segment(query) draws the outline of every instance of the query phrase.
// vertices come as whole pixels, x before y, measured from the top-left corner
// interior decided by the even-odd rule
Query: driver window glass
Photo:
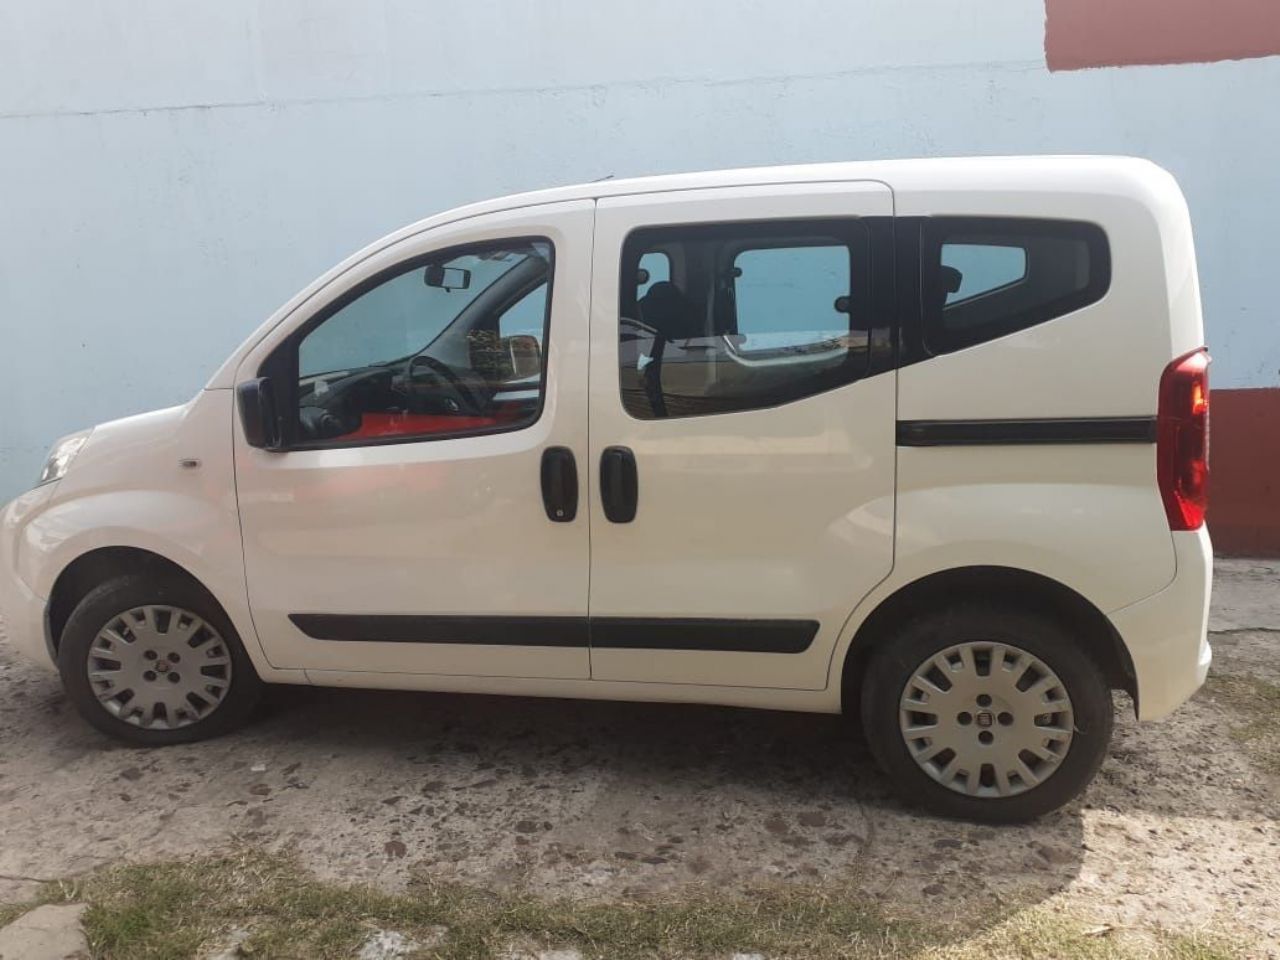
[[[449,317],[449,311],[435,302],[443,292],[424,286],[421,270],[415,270],[389,280],[371,290],[336,313],[300,343],[298,369],[303,378],[347,368],[359,368],[411,353],[438,334]]]
[[[350,295],[297,341],[297,443],[344,445],[391,439],[428,439],[523,428],[536,420],[541,410],[545,370],[541,359],[548,321],[553,250],[549,241],[539,239],[508,242],[417,259]],[[519,379],[519,392],[507,387]]]

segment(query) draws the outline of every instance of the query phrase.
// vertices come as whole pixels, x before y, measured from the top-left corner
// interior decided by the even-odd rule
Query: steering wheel
[[[411,358],[407,366],[405,376],[405,391],[411,398],[417,392],[413,385],[416,366],[427,366],[432,372],[434,385],[439,386],[446,395],[446,402],[457,408],[449,412],[455,412],[478,416],[484,414],[484,408],[471,390],[448,365],[426,354],[419,354]]]

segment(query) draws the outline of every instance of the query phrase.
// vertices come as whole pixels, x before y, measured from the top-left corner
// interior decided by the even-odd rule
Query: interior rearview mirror
[[[441,288],[448,291],[469,289],[471,278],[471,271],[463,268],[447,267],[436,264],[429,264],[424,270],[424,282],[428,287]]]

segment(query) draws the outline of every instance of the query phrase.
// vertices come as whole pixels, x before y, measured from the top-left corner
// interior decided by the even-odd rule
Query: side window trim
[[[552,332],[552,310],[556,273],[556,246],[549,236],[531,234],[455,244],[420,253],[385,268],[356,284],[319,308],[278,343],[259,365],[257,376],[269,378],[281,444],[274,450],[281,452],[355,448],[460,439],[525,430],[536,425],[545,413],[549,355],[546,347]],[[413,434],[309,441],[298,438],[299,380],[299,344],[317,327],[368,292],[395,277],[445,257],[452,258],[483,250],[535,243],[547,246],[547,289],[538,405],[532,418],[513,425],[500,425],[429,434]],[[433,344],[475,304],[469,304],[431,340]]]

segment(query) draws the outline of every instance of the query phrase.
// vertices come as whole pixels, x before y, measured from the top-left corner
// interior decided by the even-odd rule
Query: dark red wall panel
[[[1210,407],[1210,475],[1208,525],[1216,551],[1224,554],[1254,556],[1280,556],[1280,388],[1260,389],[1212,390]]]
[[[1049,70],[1069,70],[1090,67],[1201,62],[1250,58],[1280,54],[1280,3],[1275,0],[1046,0],[1045,52]]]

